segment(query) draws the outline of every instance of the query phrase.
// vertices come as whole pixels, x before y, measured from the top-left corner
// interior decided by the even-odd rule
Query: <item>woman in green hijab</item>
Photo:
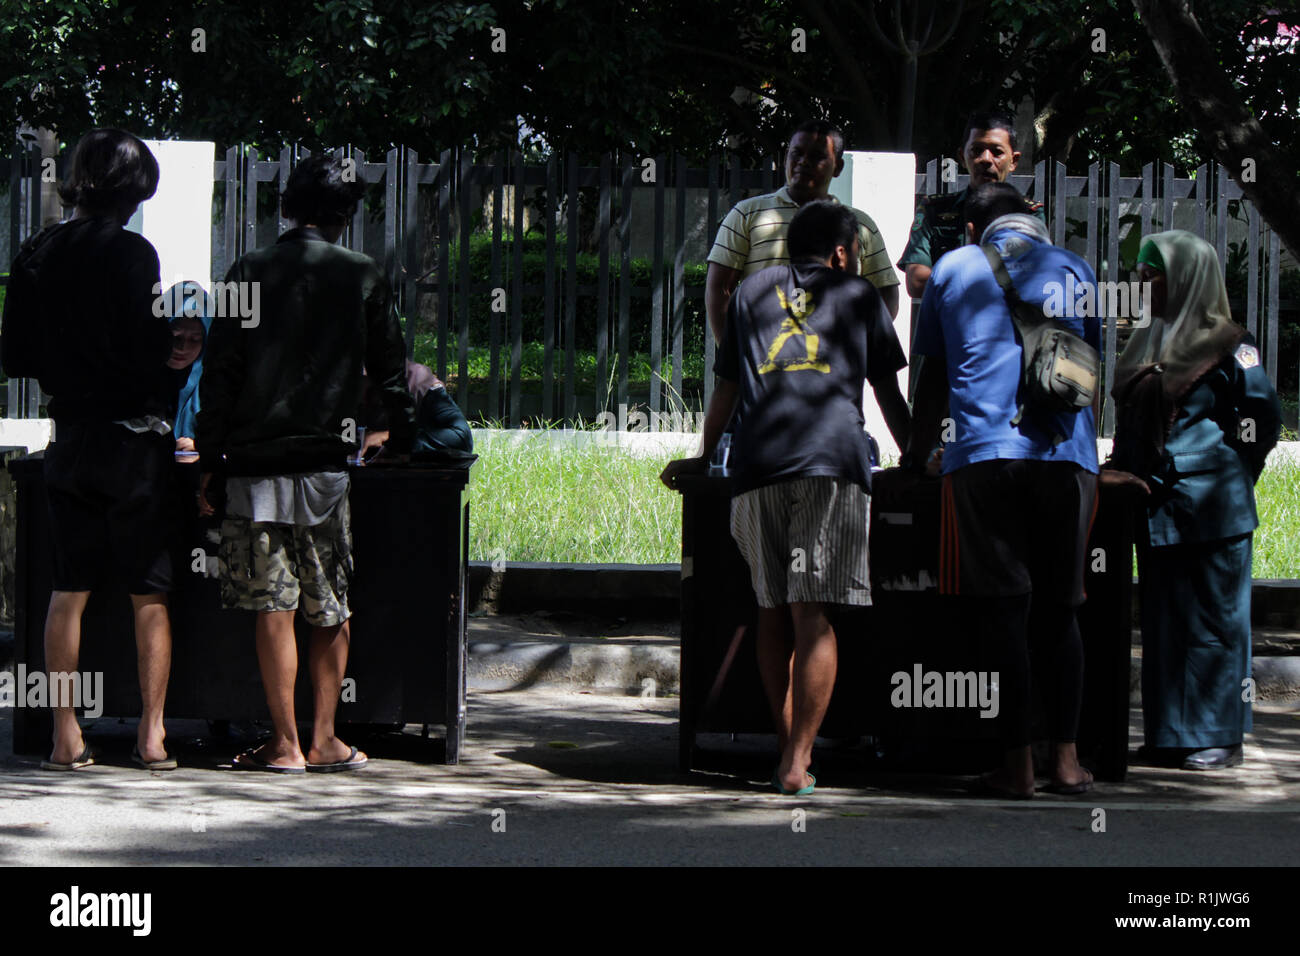
[[[1145,496],[1137,535],[1143,654],[1142,685],[1145,755],[1152,762],[1199,770],[1229,767],[1242,762],[1242,740],[1251,727],[1250,650],[1251,537],[1258,524],[1253,489],[1280,431],[1280,405],[1251,336],[1231,318],[1219,260],[1211,244],[1187,231],[1168,231],[1150,236],[1140,248],[1138,278],[1151,284],[1145,324],[1136,329],[1118,361],[1113,394],[1118,409],[1114,453],[1100,475],[1103,484],[1132,486]]]

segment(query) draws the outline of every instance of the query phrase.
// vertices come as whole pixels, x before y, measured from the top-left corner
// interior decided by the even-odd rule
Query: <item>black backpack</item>
[[[1014,287],[1001,256],[993,244],[983,244],[982,249],[1004,294],[1023,349],[1021,382],[1017,397],[1018,407],[1011,424],[1019,424],[1027,409],[1053,417],[1075,413],[1093,404],[1096,393],[1100,364],[1099,353],[1062,323],[1023,301]],[[1067,438],[1057,429],[1054,444]]]

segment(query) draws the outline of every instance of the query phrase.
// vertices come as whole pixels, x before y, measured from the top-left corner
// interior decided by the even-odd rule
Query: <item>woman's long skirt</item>
[[[1139,584],[1143,654],[1142,689],[1145,741],[1150,747],[1193,749],[1235,746],[1252,727],[1251,640],[1250,615],[1252,534],[1208,542],[1139,548]]]

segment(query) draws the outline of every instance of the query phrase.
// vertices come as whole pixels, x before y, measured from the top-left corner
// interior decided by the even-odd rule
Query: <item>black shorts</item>
[[[1033,593],[1074,608],[1084,602],[1084,573],[1087,546],[1097,501],[1097,476],[1070,462],[997,459],[964,466],[944,477],[941,502],[940,567],[940,593],[982,597],[1009,597]]]
[[[44,453],[44,472],[52,539],[54,591],[87,591],[109,584],[125,586],[130,594],[154,594],[171,590],[172,580],[170,503],[175,441],[171,434],[135,433],[116,423],[100,422],[56,426],[56,440]]]

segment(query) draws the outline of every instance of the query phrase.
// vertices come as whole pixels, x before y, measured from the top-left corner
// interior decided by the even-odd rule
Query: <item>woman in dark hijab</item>
[[[472,431],[463,413],[448,393],[445,386],[427,366],[406,359],[407,385],[415,400],[417,433],[412,449],[413,457],[430,456],[448,452],[470,453],[473,449]],[[370,449],[378,449],[388,437],[386,417],[367,380],[362,417],[368,428],[362,447],[363,460]]]
[[[1102,483],[1133,487],[1146,497],[1137,535],[1143,652],[1142,675],[1145,757],[1153,762],[1198,770],[1220,769],[1242,763],[1242,739],[1252,726],[1250,597],[1252,535],[1258,524],[1253,489],[1280,431],[1280,402],[1263,368],[1253,338],[1231,319],[1221,268],[1212,245],[1185,230],[1151,235],[1140,249],[1138,278],[1150,284],[1147,323],[1135,330],[1116,366],[1117,429],[1112,460],[1102,467]]]

